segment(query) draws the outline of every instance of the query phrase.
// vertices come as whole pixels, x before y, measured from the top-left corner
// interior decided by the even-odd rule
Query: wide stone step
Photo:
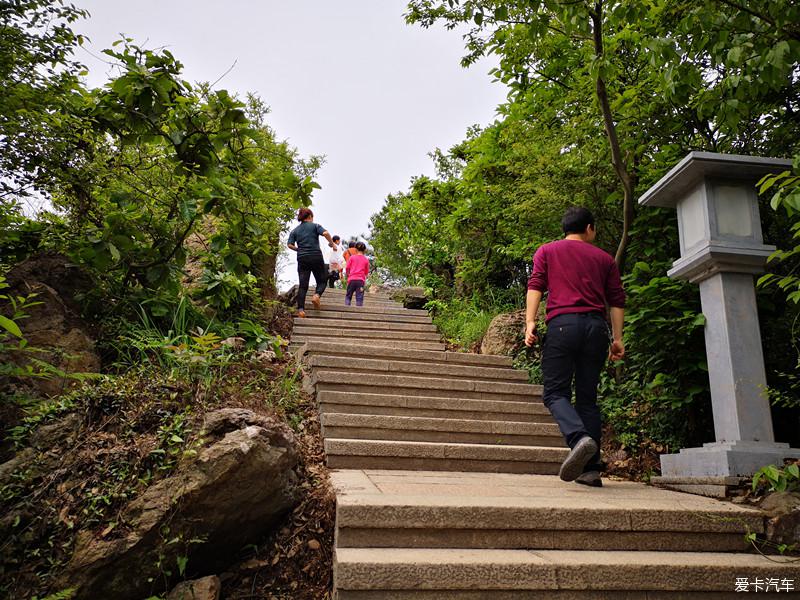
[[[338,470],[330,476],[337,493],[337,547],[386,547],[608,550],[743,552],[749,548],[744,534],[763,532],[765,522],[759,511],[725,502],[682,495],[630,482],[607,481],[601,490],[564,482],[553,476],[468,473]]]
[[[418,309],[405,309],[402,305],[390,306],[383,306],[367,305],[360,307],[354,305],[348,306],[338,303],[328,302],[323,298],[321,308],[319,312],[348,313],[361,315],[374,314],[402,315],[407,316],[430,316],[426,310]],[[309,300],[306,307],[307,315],[312,311],[316,312]]]
[[[528,377],[527,372],[505,368],[482,367],[470,365],[448,364],[440,364],[425,362],[399,361],[391,359],[367,358],[359,358],[355,360],[343,360],[341,350],[335,355],[312,355],[308,361],[309,366],[314,369],[347,371],[365,374],[374,373],[403,373],[421,375],[434,375],[447,378],[467,378],[475,380],[494,381],[498,380],[516,382],[527,383]],[[371,351],[370,356],[375,356]]]
[[[345,391],[321,391],[316,393],[321,413],[334,412],[341,412],[353,414],[365,414],[458,419],[501,420],[519,422],[550,423],[554,422],[547,408],[540,402],[515,402],[465,399],[454,397],[409,396],[397,394],[382,394]]]
[[[422,341],[430,341],[437,342],[441,340],[441,336],[436,332],[399,331],[383,330],[372,330],[357,328],[332,328],[309,325],[305,324],[306,319],[299,319],[301,323],[294,326],[293,332],[293,336],[320,337],[331,337],[344,338],[353,337],[377,339]]]
[[[461,443],[470,443],[504,445],[522,445],[546,447],[564,447],[564,442],[556,424],[477,420],[355,414],[322,412],[321,417],[324,438],[334,438]]]
[[[310,380],[316,387],[317,391],[347,391],[389,393],[443,397],[457,396],[463,398],[528,402],[541,399],[542,386],[523,383],[499,382],[460,378],[449,378],[424,376],[371,374],[365,375],[339,370],[314,369]]]
[[[290,351],[300,350],[304,346],[306,342],[321,340],[335,340],[335,342],[341,352],[348,348],[354,351],[360,348],[372,348],[377,346],[386,347],[408,351],[413,350],[439,351],[443,352],[446,346],[443,342],[438,342],[407,340],[390,340],[375,338],[349,337],[343,338],[330,335],[321,336],[317,335],[309,337],[304,335],[300,335],[294,334],[289,347]]]
[[[327,438],[324,443],[328,466],[332,468],[351,469],[384,469],[482,472],[556,474],[568,452],[566,448],[526,446],[504,446],[431,442],[416,442]]]
[[[437,328],[432,324],[403,323],[399,322],[338,319],[326,319],[311,317],[304,318],[295,318],[293,322],[295,327],[309,327],[354,330],[406,331],[409,332],[421,332],[426,333],[437,332]]]
[[[346,296],[344,291],[333,290],[327,289],[321,298],[324,303],[327,299],[327,303],[344,303]],[[364,297],[364,304],[394,306],[403,307],[402,303],[386,298],[377,298],[366,295]],[[351,299],[354,306],[356,301],[355,293]]]
[[[401,304],[393,301],[369,300],[365,299],[362,308],[369,306],[381,308],[398,308],[402,309],[405,307]],[[322,306],[326,306],[330,308],[335,308],[339,306],[343,307],[348,306],[345,302],[345,297],[333,297],[326,295],[322,301]],[[356,301],[355,297],[351,299],[351,306],[357,307]]]
[[[484,367],[497,367],[511,369],[512,359],[505,356],[472,354],[457,352],[446,352],[424,351],[409,353],[395,348],[383,346],[384,347],[371,347],[370,352],[370,358],[390,359],[396,361],[425,362],[439,364],[454,364]],[[336,354],[341,352],[341,345],[337,342],[330,342],[323,340],[311,340],[306,343],[306,353],[311,355],[320,354]]]
[[[737,578],[788,580],[800,578],[800,564],[787,558],[764,557],[760,555],[704,552],[674,552],[466,549],[338,548],[335,555],[334,578],[339,600],[375,598],[409,599],[546,598],[640,599],[733,598]],[[624,595],[632,592],[642,592],[638,595]]]
[[[432,320],[429,316],[417,315],[412,314],[408,315],[400,313],[377,313],[360,311],[356,312],[342,310],[340,311],[332,307],[329,307],[325,310],[306,309],[306,314],[308,318],[319,319],[332,319],[354,321],[368,321],[421,324],[431,324]],[[351,307],[341,307],[344,308],[353,308]]]

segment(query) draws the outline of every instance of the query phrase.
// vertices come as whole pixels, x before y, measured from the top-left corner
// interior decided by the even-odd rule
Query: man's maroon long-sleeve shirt
[[[579,240],[563,239],[542,245],[536,252],[533,258],[533,272],[528,282],[528,290],[548,291],[546,317],[547,321],[560,314],[590,312],[605,313],[606,305],[614,307],[625,308],[625,294],[622,287],[619,271],[613,259],[609,254],[590,243]]]

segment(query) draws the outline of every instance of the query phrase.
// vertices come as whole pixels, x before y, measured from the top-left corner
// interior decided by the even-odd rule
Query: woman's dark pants
[[[569,313],[555,316],[549,321],[543,349],[542,364],[544,379],[543,401],[555,419],[569,447],[573,448],[582,437],[590,435],[600,447],[601,432],[601,416],[597,402],[597,388],[601,371],[607,358],[609,339],[609,329],[604,317],[598,313]],[[585,466],[584,472],[601,470],[600,450]],[[575,405],[571,403],[573,380],[575,389]]]
[[[305,301],[309,285],[310,275],[313,273],[316,284],[316,289],[315,293],[321,296],[326,288],[327,271],[322,254],[298,256],[297,258],[299,281],[299,290],[297,300],[298,309],[304,310],[305,306]]]

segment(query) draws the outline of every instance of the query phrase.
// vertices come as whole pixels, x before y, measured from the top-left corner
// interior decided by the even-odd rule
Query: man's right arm
[[[533,267],[531,276],[528,282],[528,290],[526,296],[526,323],[525,344],[530,347],[537,341],[537,337],[535,333],[539,307],[544,292],[547,288],[547,264],[545,251],[544,247],[540,247],[535,254],[533,260]]]
[[[612,341],[609,352],[609,358],[614,361],[623,359],[625,355],[625,351],[623,339],[624,308],[611,306],[610,309],[610,315],[612,327]]]
[[[526,323],[525,342],[526,346],[532,346],[538,339],[535,332],[536,328],[536,320],[538,313],[540,303],[543,295],[541,291],[537,290],[528,290],[526,297]]]
[[[610,316],[612,328],[612,342],[609,351],[609,358],[614,361],[623,359],[625,355],[625,351],[623,339],[624,313],[624,308],[626,299],[621,280],[620,274],[618,269],[616,263],[612,263],[608,273],[606,284],[606,297],[610,307]]]

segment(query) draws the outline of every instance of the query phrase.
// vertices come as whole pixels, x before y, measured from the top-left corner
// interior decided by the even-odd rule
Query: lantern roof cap
[[[764,175],[781,172],[791,168],[792,160],[786,159],[694,151],[685,157],[639,198],[639,204],[648,206],[673,207],[705,178],[719,178],[753,185]]]

